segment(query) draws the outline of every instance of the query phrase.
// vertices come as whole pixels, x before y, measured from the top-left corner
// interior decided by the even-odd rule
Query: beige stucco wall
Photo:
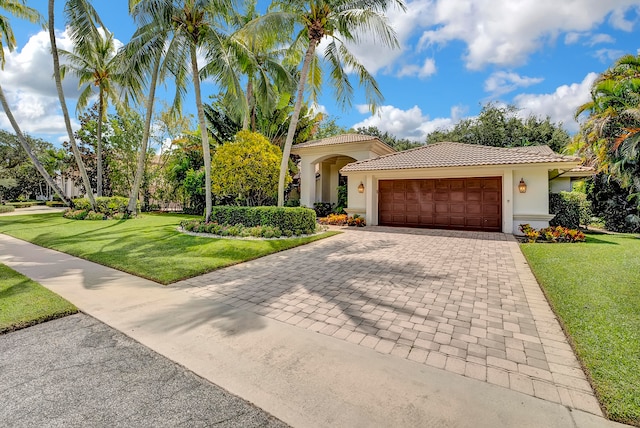
[[[557,177],[549,182],[550,186],[550,193],[560,193],[561,191],[565,191],[569,192],[572,190],[571,177]]]
[[[519,234],[518,227],[524,220],[536,227],[544,227],[548,225],[549,216],[548,211],[548,168],[544,166],[533,166],[516,169],[493,167],[445,168],[396,170],[392,171],[359,172],[347,173],[349,182],[349,197],[348,204],[350,211],[365,208],[365,216],[368,225],[378,225],[378,181],[386,179],[422,179],[445,178],[496,177],[502,177],[502,232]],[[523,194],[518,193],[518,184],[522,177],[527,184],[527,192]],[[361,181],[365,184],[365,194],[358,194],[357,187]]]

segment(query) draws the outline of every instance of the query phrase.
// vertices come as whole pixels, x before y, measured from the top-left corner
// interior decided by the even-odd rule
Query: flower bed
[[[523,224],[519,226],[520,231],[524,234],[529,243],[542,242],[557,243],[568,242],[566,243],[585,242],[585,234],[578,230],[566,228],[561,226],[544,228],[537,230],[532,227],[528,224]]]

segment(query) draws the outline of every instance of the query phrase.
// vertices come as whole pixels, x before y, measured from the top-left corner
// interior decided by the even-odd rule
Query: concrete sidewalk
[[[69,300],[82,310],[201,376],[260,407],[285,422],[298,427],[329,426],[407,426],[476,427],[515,426],[522,427],[582,427],[621,426],[597,416],[507,389],[420,364],[290,325],[186,292],[185,287],[167,287],[55,251],[49,250],[0,234],[0,261],[40,283]]]

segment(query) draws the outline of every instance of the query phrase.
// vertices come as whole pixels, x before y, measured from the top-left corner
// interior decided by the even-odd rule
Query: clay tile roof
[[[556,154],[548,146],[508,148],[503,148],[451,142],[441,142],[390,154],[349,164],[342,168],[340,172],[407,169],[496,165],[571,162],[579,162],[578,158]]]
[[[571,169],[570,172],[591,172],[595,173],[595,168],[591,166],[578,166],[576,167]]]
[[[350,133],[348,134],[343,134],[322,139],[314,140],[294,145],[292,149],[300,148],[313,147],[333,145],[349,143],[354,143],[368,141],[377,141],[384,145],[384,143],[376,137],[360,134]]]

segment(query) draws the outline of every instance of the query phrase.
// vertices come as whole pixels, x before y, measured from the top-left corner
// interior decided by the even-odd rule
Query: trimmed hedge
[[[241,224],[246,227],[265,226],[270,226],[278,228],[284,231],[290,229],[295,235],[304,234],[311,234],[315,232],[316,226],[316,213],[311,209],[299,207],[274,207],[270,206],[256,207],[226,206],[216,206],[212,208],[211,221],[224,225],[234,225]]]
[[[586,194],[579,192],[561,192],[557,194],[553,193],[549,194],[549,210],[551,214],[557,215],[549,222],[550,226],[560,226],[572,229],[578,229],[581,224],[586,226],[590,223],[591,217],[591,204],[587,199]]]
[[[11,205],[0,205],[0,213],[4,213],[11,212],[15,211],[15,207]]]
[[[55,200],[53,201],[47,201],[45,204],[46,206],[51,207],[64,207],[67,205],[61,201],[57,201]]]
[[[104,214],[110,217],[118,213],[126,213],[128,205],[128,198],[117,196],[112,197],[100,197],[96,198],[96,212]],[[74,209],[79,210],[90,211],[92,208],[88,199],[86,198],[81,198],[73,201]],[[136,209],[139,211],[140,207],[138,202]]]
[[[35,203],[37,202],[9,202],[8,205],[10,205],[16,208],[25,208],[30,207],[37,204]]]

